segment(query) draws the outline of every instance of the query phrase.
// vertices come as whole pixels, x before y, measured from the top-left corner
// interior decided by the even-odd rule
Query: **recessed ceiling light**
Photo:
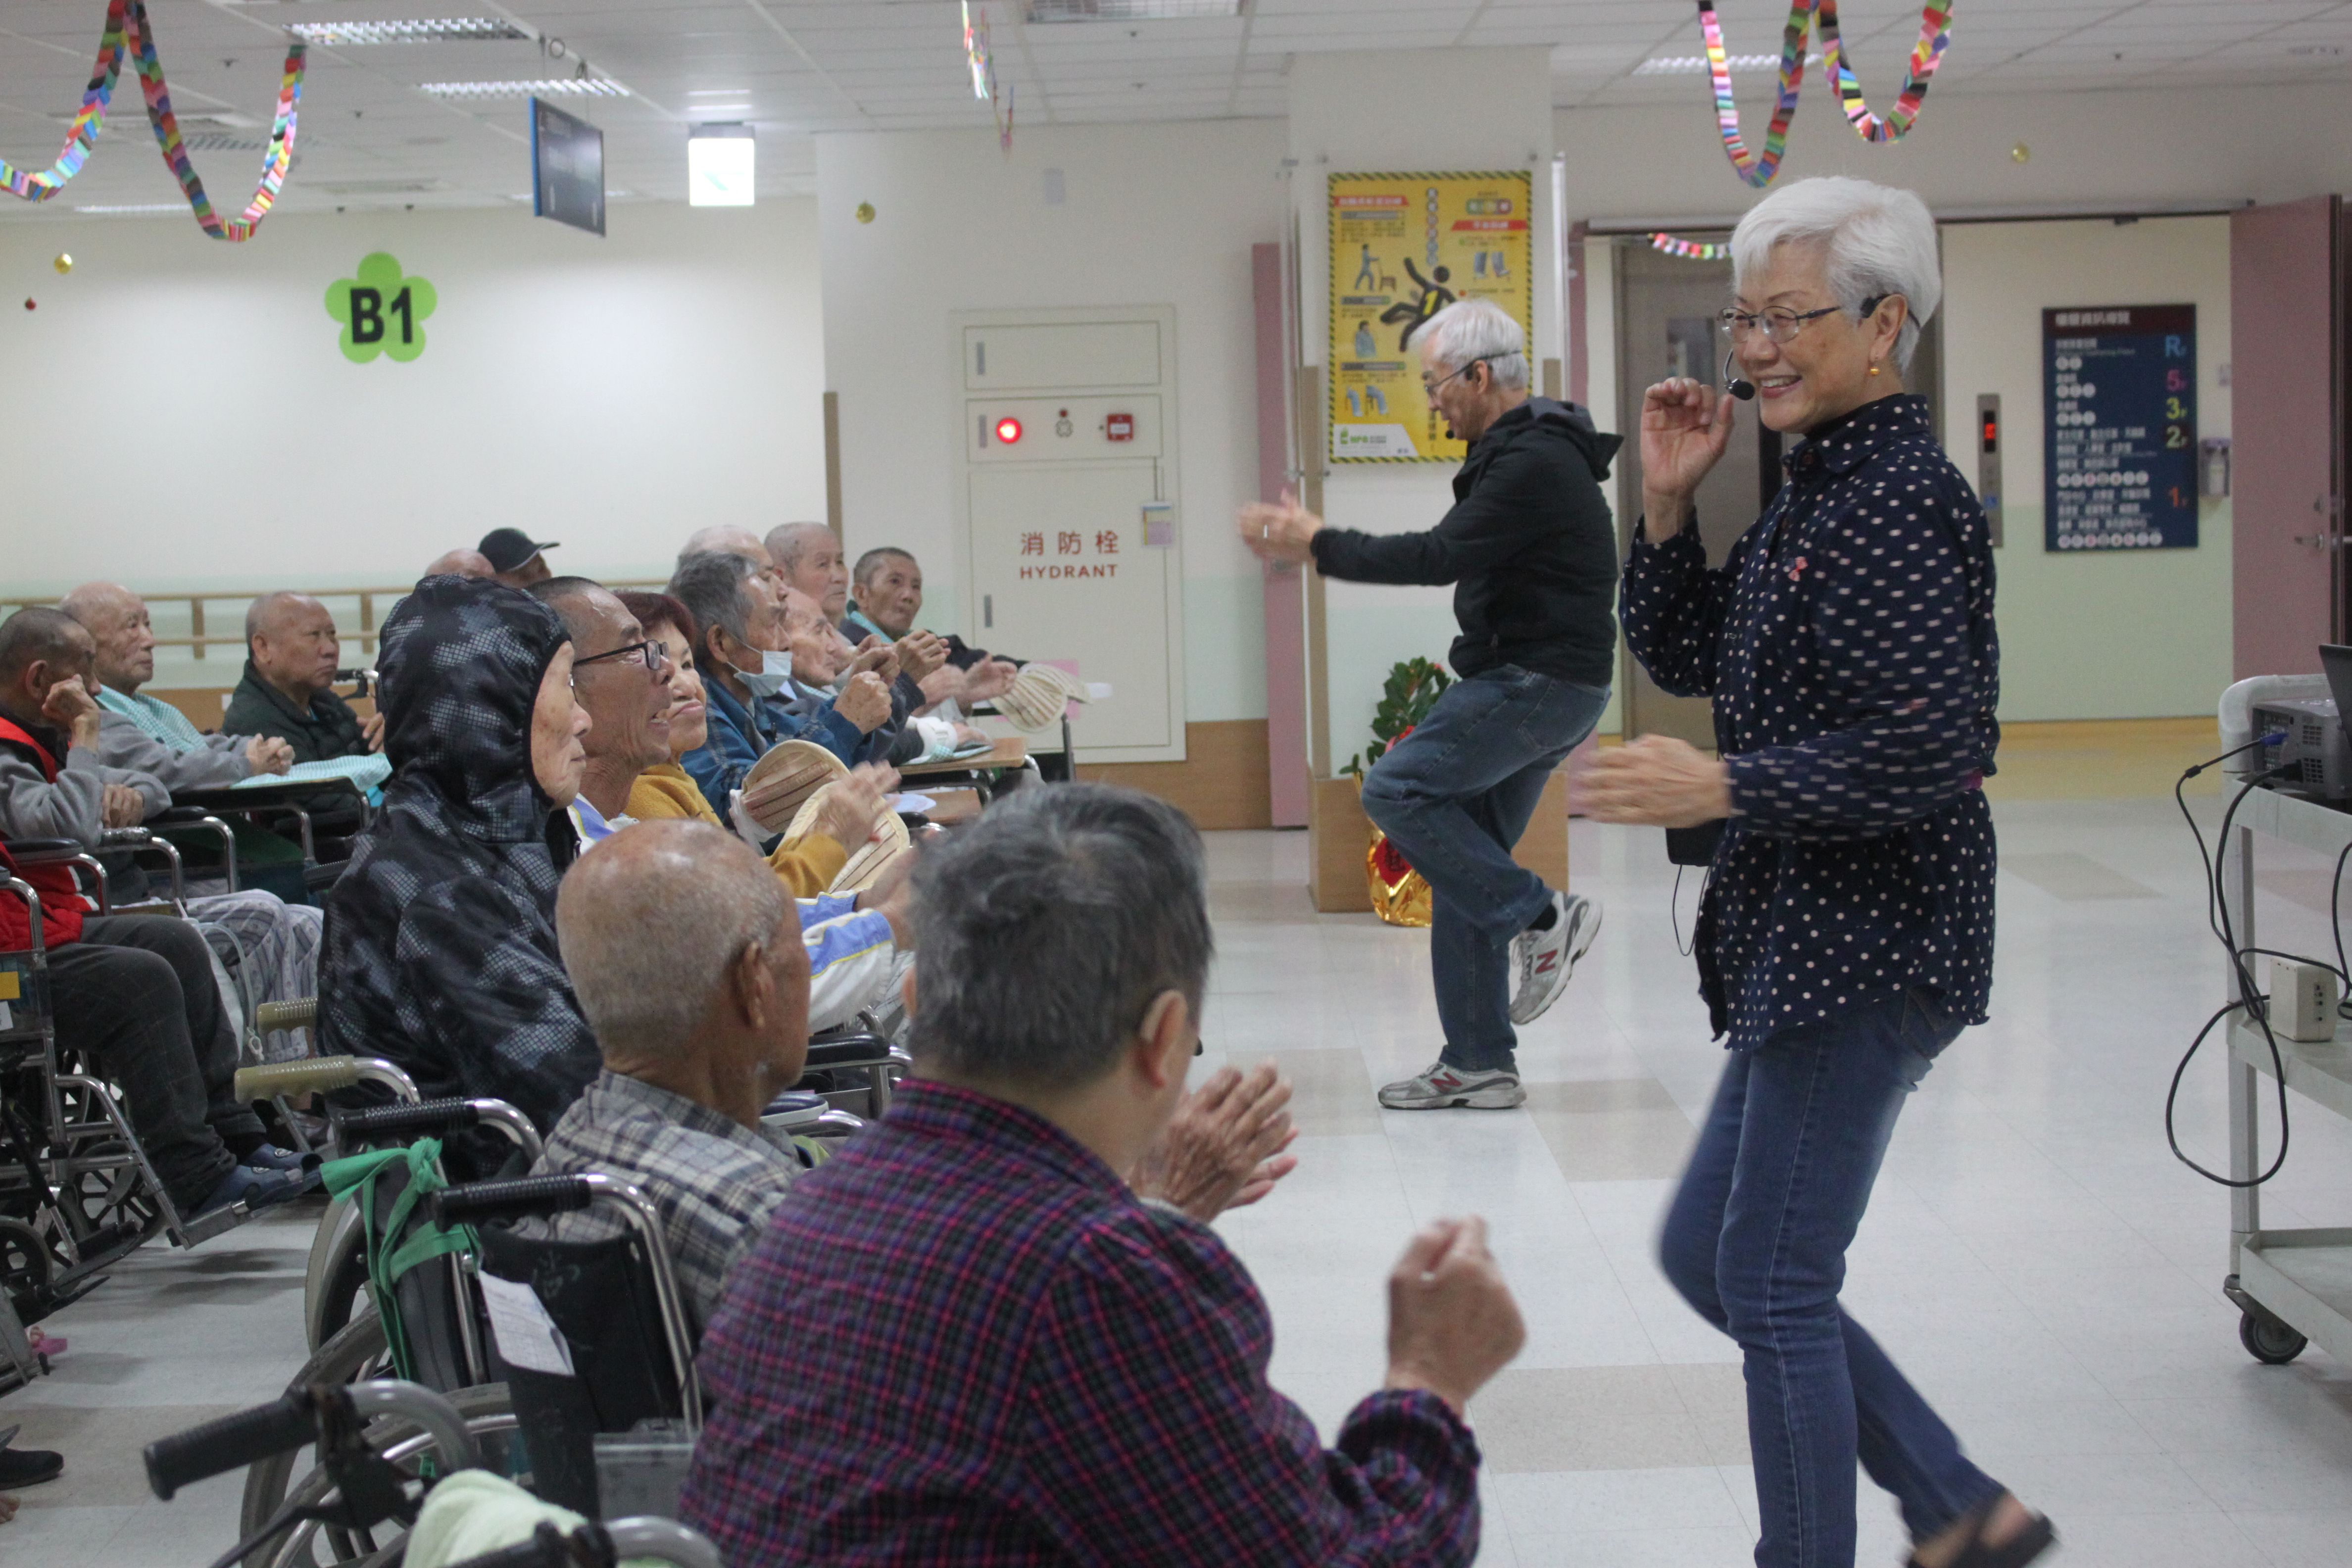
[[[1705,56],[1689,57],[1664,57],[1646,59],[1633,72],[1634,76],[1701,75],[1708,73],[1709,62]],[[1778,54],[1757,54],[1728,57],[1727,65],[1733,73],[1751,73],[1768,70],[1778,71],[1784,56]],[[1816,54],[1808,57],[1807,67],[1821,63],[1822,57]]]
[[[104,215],[152,214],[181,212],[188,211],[187,203],[173,203],[121,205],[77,205],[73,210],[78,213]]]
[[[696,206],[748,206],[755,204],[755,142],[752,127],[740,124],[695,126],[689,132],[688,155],[689,205]]]
[[[430,95],[449,98],[492,98],[568,95],[606,97],[626,96],[628,91],[618,83],[596,78],[569,78],[531,80],[430,82],[418,84],[418,90]]]
[[[1031,23],[1117,22],[1187,18],[1226,18],[1242,15],[1247,0],[1025,0],[1024,19]]]
[[[531,36],[507,20],[485,18],[431,18],[415,20],[290,23],[286,30],[310,44],[344,47],[461,41],[488,41],[527,38]]]

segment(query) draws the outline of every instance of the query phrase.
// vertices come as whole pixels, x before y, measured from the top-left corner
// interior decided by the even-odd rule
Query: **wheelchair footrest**
[[[246,1204],[240,1201],[208,1212],[199,1216],[182,1218],[173,1237],[174,1242],[183,1247],[193,1247],[237,1226],[253,1215]]]

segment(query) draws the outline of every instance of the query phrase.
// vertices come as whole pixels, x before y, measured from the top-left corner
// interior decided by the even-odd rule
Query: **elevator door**
[[[1620,239],[1615,247],[1620,423],[1627,437],[1617,465],[1621,559],[1641,513],[1640,413],[1644,390],[1667,377],[1690,376],[1720,390],[1727,342],[1716,321],[1731,299],[1731,267],[1727,261],[1695,261],[1661,254],[1639,239]],[[1752,523],[1777,485],[1779,444],[1772,433],[1760,431],[1751,405],[1737,405],[1731,446],[1698,489],[1695,508],[1709,565],[1720,566],[1732,542]],[[1671,696],[1659,687],[1628,651],[1621,677],[1626,738],[1653,733],[1675,736],[1710,752],[1716,746],[1708,700]]]

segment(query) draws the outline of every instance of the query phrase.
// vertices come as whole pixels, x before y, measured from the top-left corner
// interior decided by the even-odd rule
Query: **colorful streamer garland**
[[[1915,123],[1935,69],[1948,47],[1955,0],[1925,0],[1920,37],[1913,51],[1906,80],[1893,110],[1884,118],[1870,110],[1846,58],[1837,19],[1835,0],[1793,0],[1784,32],[1779,94],[1760,153],[1750,153],[1742,136],[1716,0],[1697,0],[1719,130],[1727,157],[1740,179],[1758,189],[1769,184],[1778,174],[1801,89],[1809,33],[1818,13],[1823,50],[1824,76],[1858,135],[1872,142],[1899,140]]]
[[[101,129],[126,52],[131,55],[159,149],[180,184],[199,226],[214,237],[236,244],[250,239],[276,200],[291,161],[307,49],[299,40],[290,44],[284,66],[268,151],[254,196],[238,217],[224,219],[216,214],[190,160],[171,102],[143,0],[110,0],[101,42],[90,80],[58,160],[47,170],[31,174],[0,160],[0,184],[20,199],[39,203],[54,195],[80,171]]]
[[[1708,261],[1726,259],[1731,256],[1731,247],[1727,243],[1689,241],[1664,232],[1653,232],[1646,237],[1654,249],[1671,256],[1687,259]]]

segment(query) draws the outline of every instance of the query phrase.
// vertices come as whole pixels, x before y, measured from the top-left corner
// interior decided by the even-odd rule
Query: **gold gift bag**
[[[1368,884],[1372,910],[1383,922],[1401,927],[1425,928],[1432,923],[1432,891],[1424,878],[1413,868],[1376,826],[1371,829],[1366,865]]]

